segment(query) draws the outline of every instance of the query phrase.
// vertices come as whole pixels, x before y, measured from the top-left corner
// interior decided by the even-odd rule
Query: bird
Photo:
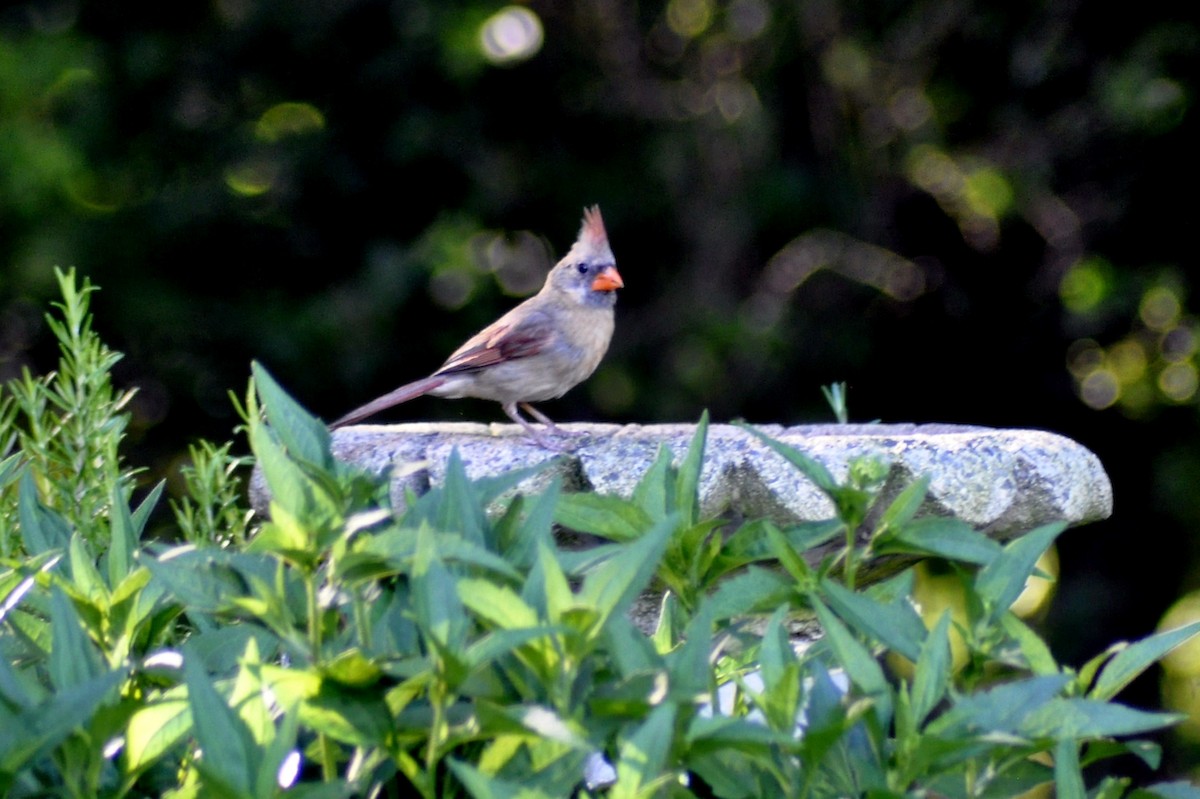
[[[522,427],[534,442],[546,449],[564,451],[570,448],[562,442],[566,434],[531,403],[558,398],[593,374],[608,349],[614,331],[616,291],[624,286],[613,255],[598,205],[585,208],[578,237],[568,252],[549,272],[540,291],[467,340],[431,375],[404,385],[342,416],[330,425],[331,430],[353,424],[392,406],[426,395],[448,398],[480,398],[499,402],[505,414]],[[545,426],[545,434],[520,415],[518,407]]]

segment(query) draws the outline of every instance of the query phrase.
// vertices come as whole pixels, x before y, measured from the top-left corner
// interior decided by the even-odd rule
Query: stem
[[[310,657],[315,666],[321,661],[321,630],[316,573],[309,573],[305,580],[307,605],[308,639],[311,650]]]

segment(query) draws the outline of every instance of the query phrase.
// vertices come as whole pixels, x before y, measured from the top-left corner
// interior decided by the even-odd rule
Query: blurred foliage
[[[106,290],[93,300],[105,337],[128,356],[115,368],[118,387],[137,387],[127,439],[149,471],[181,491],[189,440],[225,437],[234,416],[226,395],[257,356],[327,418],[433,368],[462,340],[530,290],[572,237],[581,207],[600,203],[625,280],[614,347],[595,378],[546,411],[555,417],[651,421],[735,416],[789,422],[828,419],[818,385],[845,380],[855,417],[1054,428],[1098,452],[1116,485],[1118,518],[1061,543],[1062,583],[1044,623],[1064,660],[1081,659],[1113,639],[1144,636],[1177,597],[1200,584],[1200,525],[1197,324],[1192,287],[1198,28],[1194,13],[1148,2],[1113,12],[1101,4],[1018,5],[960,0],[878,3],[746,0],[503,2],[217,0],[173,5],[34,0],[0,8],[0,380],[50,368],[58,354],[39,309],[57,290],[52,267],[74,265]],[[497,418],[491,405],[419,400],[390,418]]]

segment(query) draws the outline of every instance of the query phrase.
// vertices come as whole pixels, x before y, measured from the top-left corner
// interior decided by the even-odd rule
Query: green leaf
[[[990,620],[994,620],[1007,611],[1023,590],[1028,579],[1034,571],[1038,559],[1061,533],[1067,528],[1064,522],[1054,522],[1037,528],[1005,545],[1002,554],[980,571],[975,580],[975,589],[987,604]]]
[[[486,580],[466,578],[457,581],[458,595],[463,605],[485,620],[502,629],[518,629],[536,627],[539,621],[536,611],[522,600],[520,596],[510,588]]]
[[[1002,684],[992,689],[961,697],[952,708],[930,723],[925,732],[950,738],[968,732],[1015,734],[1027,716],[1046,705],[1072,680],[1069,674],[1058,674],[1031,678]]]
[[[660,444],[655,460],[635,487],[632,496],[633,503],[655,521],[659,521],[674,510],[674,496],[675,483],[673,479],[673,456],[669,448]]]
[[[441,492],[441,501],[434,522],[437,530],[460,534],[468,542],[483,545],[488,527],[485,505],[477,495],[474,486],[467,474],[465,465],[456,446],[450,453]]]
[[[40,754],[52,750],[76,730],[91,719],[100,705],[115,694],[117,688],[127,676],[128,668],[121,668],[98,676],[60,691],[55,691],[46,702],[24,709],[10,718],[9,722],[0,726],[0,775],[15,773]]]
[[[748,614],[752,612],[764,612],[775,608],[789,600],[794,595],[794,582],[787,576],[777,571],[752,567],[721,581],[715,592],[703,600],[702,607],[708,605],[715,620],[722,620]]]
[[[654,708],[646,720],[621,746],[616,766],[617,778],[608,795],[612,799],[637,799],[650,796],[666,765],[667,757],[674,741],[675,705],[664,703]]]
[[[84,630],[80,619],[72,603],[61,589],[55,586],[51,595],[51,616],[52,642],[48,668],[52,685],[58,692],[94,681],[105,673],[105,668],[99,652]]]
[[[1043,675],[1057,674],[1060,669],[1048,647],[1038,634],[1020,619],[1012,613],[1006,613],[1000,617],[1000,623],[1005,632],[1009,635],[1018,643],[1031,671],[1035,674]]]
[[[984,535],[959,519],[940,517],[927,517],[909,522],[897,528],[893,528],[891,533],[878,542],[876,549],[879,554],[914,554],[940,557],[949,560],[988,566],[1003,551],[1000,544]]]
[[[851,681],[867,694],[873,696],[882,696],[888,692],[888,684],[881,667],[865,645],[858,641],[845,625],[814,595],[811,601],[825,634],[823,641],[827,643],[838,664],[844,668]]]
[[[252,420],[249,430],[249,441],[270,491],[273,501],[286,510],[293,518],[304,520],[311,518],[315,506],[314,499],[315,486],[296,463],[290,459],[273,430],[263,423]]]
[[[1103,700],[1113,698],[1151,665],[1200,632],[1200,622],[1194,622],[1187,625],[1150,636],[1120,650],[1104,667],[1089,694],[1090,698]]]
[[[1115,703],[1090,699],[1054,697],[1034,709],[1019,724],[1018,733],[1032,737],[1047,737],[1057,739],[1097,738],[1139,734],[1165,728],[1185,717],[1179,714],[1146,712]]]
[[[830,608],[857,630],[868,635],[911,661],[917,660],[927,632],[923,622],[907,602],[887,605],[876,601],[866,594],[853,591],[827,578],[820,578],[820,589]]]
[[[713,674],[709,659],[713,651],[712,640],[713,621],[707,608],[702,608],[688,624],[683,637],[683,643],[666,656],[671,689],[680,695],[691,698],[709,694],[713,687]]]
[[[272,427],[290,456],[300,461],[317,466],[327,471],[332,470],[334,465],[331,449],[331,438],[326,425],[303,409],[274,379],[260,363],[256,361],[251,364],[255,385]]]
[[[793,547],[791,543],[775,525],[769,524],[764,527],[767,537],[771,553],[779,563],[793,578],[799,585],[801,589],[807,588],[812,582],[812,571],[799,553]]]
[[[566,610],[573,605],[575,599],[566,576],[559,562],[552,541],[540,541],[537,547],[537,559],[522,589],[522,598],[526,603],[540,611],[545,618],[553,622],[559,621]]]
[[[949,689],[952,661],[952,653],[949,636],[951,617],[950,610],[945,610],[934,627],[930,632],[923,643],[915,665],[911,694],[912,700],[912,710],[917,727],[921,725]]]
[[[884,533],[898,530],[911,521],[922,505],[927,495],[931,477],[927,475],[923,475],[903,489],[891,503],[881,516],[877,529]]]
[[[118,485],[114,485],[110,494],[110,519],[111,535],[109,548],[106,554],[109,585],[115,587],[121,582],[133,567],[133,557],[138,545],[138,535],[133,518],[123,492]],[[157,490],[161,493],[161,481]]]
[[[1183,781],[1176,781],[1150,785],[1143,789],[1137,790],[1130,794],[1129,799],[1200,799],[1200,787]]]
[[[86,541],[77,532],[72,534],[68,550],[72,589],[76,593],[85,597],[93,603],[100,604],[107,598],[109,591],[96,567],[95,560]]]
[[[545,489],[529,503],[529,508],[522,522],[514,528],[515,536],[510,540],[501,540],[498,547],[507,562],[525,571],[536,560],[539,544],[552,540],[555,513],[561,497],[561,478],[555,477]]]
[[[708,411],[704,410],[702,414],[686,454],[679,467],[675,488],[676,508],[684,526],[691,526],[696,523],[699,510],[699,486],[703,465],[709,421]]]
[[[597,610],[600,628],[612,614],[625,612],[639,593],[647,587],[657,568],[671,534],[675,528],[678,518],[672,515],[658,522],[639,539],[623,546],[617,554],[586,576],[578,595],[578,601]]]
[[[215,689],[198,657],[186,650],[184,661],[184,671],[196,740],[203,752],[203,758],[196,762],[207,780],[211,779],[226,790],[243,797],[252,797],[261,754],[246,723],[229,707]]]
[[[423,630],[442,646],[451,651],[461,651],[468,631],[469,622],[457,592],[457,578],[445,568],[436,550],[434,532],[424,524],[417,532],[417,549],[412,578],[413,608],[417,622]]]
[[[523,781],[517,782],[508,781],[495,776],[486,774],[465,762],[452,759],[447,759],[450,769],[474,799],[553,799],[553,795],[527,784]]]
[[[1079,761],[1078,744],[1073,740],[1060,740],[1056,747],[1054,760],[1055,782],[1055,794],[1057,799],[1087,799],[1087,794]]]
[[[755,561],[774,560],[776,556],[772,547],[769,531],[773,528],[780,530],[768,519],[754,519],[740,526],[724,543],[712,569],[714,575],[721,575]],[[844,528],[839,520],[815,521],[787,527],[780,531],[792,551],[800,553],[827,542],[841,534]]]
[[[166,480],[160,480],[132,513],[133,535],[135,541],[140,540],[152,512],[156,508],[165,488]]]
[[[553,518],[558,524],[570,530],[599,536],[612,541],[623,542],[637,539],[654,524],[649,514],[633,502],[614,496],[588,492],[584,493],[568,493],[561,496]]]
[[[181,686],[165,692],[162,697],[139,708],[132,714],[126,728],[124,755],[126,772],[136,772],[152,764],[184,740],[192,728],[191,710],[185,689]]]
[[[839,492],[840,488],[824,465],[797,449],[788,445],[773,439],[747,424],[739,422],[736,424],[760,440],[790,463],[814,484],[820,490],[836,502],[836,497]]]
[[[359,648],[352,647],[342,651],[321,665],[319,671],[323,677],[345,687],[356,689],[366,689],[375,685],[383,674],[377,663],[363,654]]]
[[[22,538],[26,552],[30,555],[39,555],[45,552],[56,549],[65,551],[69,544],[71,533],[68,523],[58,514],[41,503],[31,471],[27,468],[22,475],[18,495],[18,515]]]

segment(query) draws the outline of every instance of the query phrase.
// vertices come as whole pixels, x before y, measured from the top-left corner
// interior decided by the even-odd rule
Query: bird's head
[[[549,275],[547,287],[564,292],[582,304],[597,306],[612,306],[616,300],[616,289],[623,288],[623,280],[617,270],[598,205],[584,210],[583,221],[577,240],[566,255],[558,263]]]

